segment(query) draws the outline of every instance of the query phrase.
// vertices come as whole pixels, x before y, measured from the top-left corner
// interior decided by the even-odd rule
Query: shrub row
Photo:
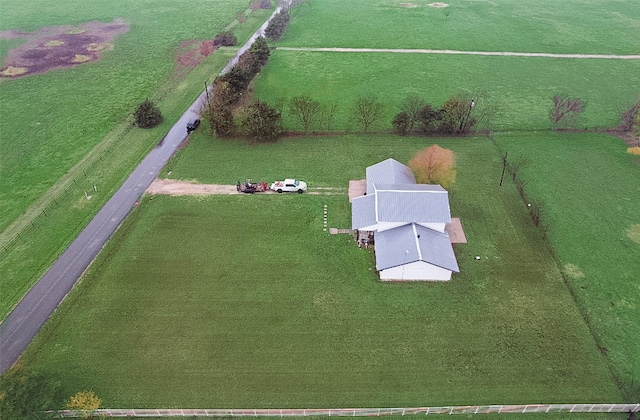
[[[290,15],[288,9],[283,9],[277,14],[276,14],[270,22],[265,30],[265,35],[269,40],[274,41],[278,41],[284,33],[288,25],[290,19]]]
[[[237,134],[250,136],[258,141],[270,141],[275,140],[282,130],[281,125],[281,114],[267,104],[259,101],[251,104],[239,111],[241,122],[239,126],[235,123],[234,114],[234,109],[246,91],[251,81],[268,61],[270,51],[266,41],[263,37],[259,37],[244,54],[239,57],[238,61],[229,72],[216,78],[213,83],[212,90],[207,102],[203,105],[200,111],[202,118],[208,121],[210,130],[220,137],[226,137]],[[238,133],[238,128],[242,128],[243,132]]]

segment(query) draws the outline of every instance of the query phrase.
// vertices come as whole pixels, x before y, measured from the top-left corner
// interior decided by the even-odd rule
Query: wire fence
[[[463,406],[422,407],[412,408],[355,408],[333,409],[100,409],[93,412],[93,416],[114,417],[282,417],[335,416],[339,417],[348,416],[354,417],[358,416],[419,415],[432,415],[443,414],[447,415],[464,414],[492,414],[509,413],[513,414],[538,413],[619,413],[640,412],[640,403],[633,404],[545,404],[511,405]],[[63,410],[49,413],[66,418],[83,417],[84,412],[71,410]]]
[[[87,183],[87,177],[91,180],[98,177],[97,173],[104,169],[99,166],[101,162],[110,157],[118,148],[123,140],[133,127],[130,123],[126,125],[122,132],[107,141],[99,144],[72,168],[44,194],[37,200],[4,230],[0,234],[0,254],[7,253],[20,243],[23,238],[34,228],[49,217],[53,210],[63,203],[65,198],[69,193],[80,197],[84,194],[86,198],[90,198],[90,194],[97,192],[95,181]],[[73,205],[65,202],[67,206]]]

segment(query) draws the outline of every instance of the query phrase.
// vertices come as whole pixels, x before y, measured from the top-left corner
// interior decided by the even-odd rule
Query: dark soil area
[[[68,25],[42,28],[35,32],[4,31],[0,32],[0,37],[5,39],[20,38],[26,39],[25,43],[14,49],[10,50],[0,69],[0,77],[9,78],[23,77],[31,74],[44,73],[55,68],[74,67],[83,63],[99,60],[102,51],[113,49],[116,36],[129,30],[129,25],[117,19],[108,23],[96,21],[77,26]]]

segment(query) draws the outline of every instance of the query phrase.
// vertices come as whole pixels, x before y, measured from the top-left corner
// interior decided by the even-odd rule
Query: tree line
[[[321,102],[305,94],[288,99],[278,99],[274,105],[254,98],[249,91],[250,83],[268,61],[271,52],[266,40],[277,41],[284,35],[290,20],[291,6],[302,0],[281,1],[282,10],[272,18],[264,32],[265,36],[257,39],[247,52],[240,56],[236,65],[227,73],[216,78],[205,103],[200,107],[200,115],[208,124],[211,132],[219,137],[246,137],[259,142],[274,141],[288,132],[301,132],[306,135],[313,132],[359,131],[365,133],[382,129],[401,135],[466,135],[489,129],[496,107],[487,100],[486,95],[479,93],[462,92],[449,97],[441,106],[431,103],[417,95],[409,95],[402,100],[398,111],[390,121],[382,121],[388,114],[388,103],[378,95],[368,94],[357,97],[348,107],[349,123],[346,129],[341,130],[334,126],[334,121],[340,107],[337,101]],[[551,129],[560,131],[578,128],[586,105],[582,99],[562,93],[553,96],[549,114]],[[620,124],[613,131],[632,134],[640,131],[640,99],[622,114]],[[135,115],[138,126],[150,127],[162,123],[162,116],[153,103],[145,100]],[[231,32],[219,33],[212,43],[212,47],[223,45],[236,45],[235,37]],[[254,0],[256,7],[266,7],[267,1]],[[285,127],[283,121],[285,114],[294,127]],[[635,135],[640,145],[640,137]]]

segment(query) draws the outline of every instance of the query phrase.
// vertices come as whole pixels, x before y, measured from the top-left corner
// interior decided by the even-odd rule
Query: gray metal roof
[[[415,179],[410,168],[393,159],[390,158],[386,160],[366,168],[367,194],[373,194],[374,191],[373,186],[374,183],[397,184],[415,184]]]
[[[406,191],[417,191],[440,192],[448,192],[441,185],[435,184],[393,184],[386,182],[375,182],[374,185],[375,190],[383,190]]]
[[[420,261],[434,265],[455,272],[460,272],[448,235],[415,224],[411,224],[382,232],[377,232],[375,240],[376,269],[380,271],[386,269]]]
[[[403,222],[426,223],[451,223],[451,218],[448,195],[446,190],[439,186],[423,185],[414,185],[409,189],[395,189],[395,187],[404,187],[400,185],[384,186],[387,187],[393,187],[393,189],[378,189],[381,185],[375,183],[376,209],[377,220],[380,222]]]
[[[359,229],[365,227],[374,225],[377,223],[375,213],[375,195],[366,195],[353,199],[352,204],[352,229]]]

